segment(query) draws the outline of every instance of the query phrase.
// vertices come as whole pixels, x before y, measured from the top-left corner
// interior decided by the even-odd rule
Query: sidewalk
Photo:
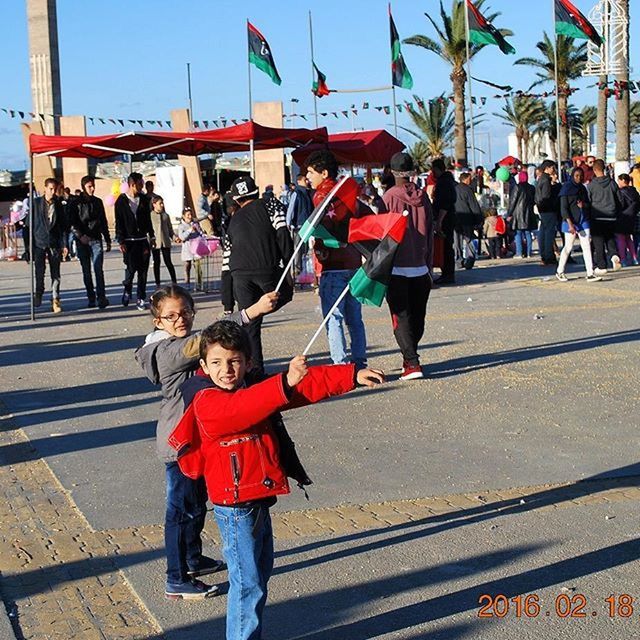
[[[532,262],[480,262],[480,268],[460,274],[461,285],[433,292],[422,354],[428,376],[424,382],[404,384],[397,380],[400,364],[386,309],[364,309],[372,363],[390,372],[390,383],[372,391],[363,391],[285,416],[301,456],[315,482],[308,503],[296,489],[274,508],[277,558],[265,620],[265,640],[401,638],[629,638],[640,614],[640,603],[629,620],[622,617],[620,593],[639,598],[637,510],[640,495],[637,420],[640,269],[630,268],[596,286],[577,279],[563,286]],[[131,354],[151,325],[146,315],[114,305],[102,312],[85,309],[78,265],[63,264],[63,314],[42,313],[33,327],[26,319],[26,265],[1,263],[0,323],[2,391],[0,445],[0,587],[5,605],[16,606],[17,624],[25,638],[223,638],[225,596],[193,605],[163,600],[163,470],[153,454],[157,391],[141,378]],[[305,343],[320,321],[317,297],[308,291],[265,322],[264,342],[268,366],[277,371]],[[221,310],[215,298],[199,297],[198,328]],[[480,595],[507,596],[509,612],[502,598],[479,619]],[[108,283],[121,278],[120,260],[112,254],[106,262]],[[210,518],[206,531],[207,549],[216,556],[216,531]],[[326,357],[326,340],[315,345],[321,360]],[[604,599],[615,593],[612,619]],[[108,290],[113,303],[120,299],[118,286]]]

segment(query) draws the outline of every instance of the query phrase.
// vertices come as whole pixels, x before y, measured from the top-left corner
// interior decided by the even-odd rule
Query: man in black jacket
[[[433,210],[435,219],[434,230],[436,234],[442,236],[444,240],[444,263],[441,270],[441,276],[433,283],[437,285],[455,284],[455,255],[453,246],[454,236],[456,201],[457,197],[455,180],[451,172],[447,171],[444,161],[440,159],[435,159],[432,164],[432,172],[436,180],[433,198]]]
[[[621,260],[617,253],[615,238],[616,221],[621,208],[618,185],[605,172],[605,162],[601,159],[597,159],[593,164],[593,170],[594,176],[587,188],[590,197],[591,213],[590,211],[592,240],[594,250],[595,274],[601,276],[607,273],[608,266],[607,257],[614,271],[621,269]]]
[[[103,267],[103,237],[108,253],[111,249],[111,240],[104,207],[102,200],[94,195],[95,189],[95,179],[88,175],[81,179],[82,194],[69,204],[71,230],[77,239],[77,255],[82,267],[84,285],[86,290],[88,301],[88,307],[92,308],[96,306],[96,292],[98,305],[101,309],[110,305],[105,293],[105,285]],[[95,289],[93,282],[91,270],[92,263],[95,274]]]
[[[227,235],[230,248],[229,267],[232,275],[234,296],[240,309],[254,304],[264,294],[274,290],[284,267],[288,262],[293,252],[292,240],[286,222],[284,206],[275,196],[260,200],[258,187],[251,176],[244,176],[233,182],[231,189],[232,197],[240,207],[230,220]],[[256,371],[263,371],[263,361],[261,337],[262,318],[257,318],[245,327],[249,335],[252,349],[252,360]],[[282,291],[279,306],[289,301],[292,294],[292,283],[285,283],[286,292]]]
[[[27,220],[24,232],[24,237],[29,239],[29,225],[33,223],[33,257],[35,272],[35,284],[34,307],[41,306],[44,290],[45,260],[49,265],[52,287],[52,312],[59,313],[63,310],[60,301],[60,265],[67,252],[65,241],[69,226],[63,205],[55,195],[59,183],[53,178],[46,178],[44,185],[44,195],[33,199],[33,210]]]
[[[559,216],[559,201],[554,189],[554,184],[557,180],[557,171],[556,164],[550,160],[545,160],[540,167],[540,175],[536,184],[535,201],[541,221],[538,242],[542,264],[546,266],[555,265],[556,261],[554,250],[554,241],[557,231]]]
[[[459,182],[456,186],[455,219],[456,247],[463,267],[471,270],[476,258],[476,250],[473,242],[475,234],[475,229],[483,223],[483,219],[481,209],[471,184],[472,178],[471,173],[465,172],[460,175]]]
[[[126,194],[121,194],[116,201],[115,208],[116,238],[123,256],[125,267],[125,276],[123,281],[124,291],[122,297],[123,306],[128,306],[132,290],[133,280],[137,272],[137,309],[143,311],[146,307],[146,285],[150,256],[150,245],[149,240],[154,238],[154,233],[150,215],[150,204],[147,197],[143,193],[143,176],[138,173],[131,173],[128,179],[128,190]]]

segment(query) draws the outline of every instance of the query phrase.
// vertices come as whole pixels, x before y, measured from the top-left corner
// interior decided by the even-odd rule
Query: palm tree
[[[414,94],[415,108],[412,104],[407,110],[417,130],[401,127],[416,137],[419,141],[414,148],[417,156],[425,156],[429,158],[445,157],[446,150],[452,143],[454,135],[454,116],[450,109],[449,100],[443,96],[436,99],[425,102]]]
[[[420,140],[409,149],[409,153],[413,159],[416,169],[421,173],[427,171],[433,158],[433,157],[429,152],[427,142]]]
[[[634,101],[630,107],[630,125],[631,135],[640,135],[640,101]]]
[[[592,125],[597,123],[598,109],[592,105],[588,105],[583,107],[581,111],[582,125],[580,134],[580,138],[582,142],[582,155],[589,155],[590,146],[592,142],[590,134]]]
[[[587,62],[587,43],[576,46],[573,38],[558,35],[556,39],[558,66],[557,72],[558,84],[558,103],[560,114],[560,159],[568,159],[569,149],[569,138],[567,124],[567,110],[570,91],[570,81],[579,78]],[[537,43],[536,48],[542,53],[542,58],[524,58],[517,60],[515,64],[531,66],[539,70],[537,74],[538,80],[533,86],[549,82],[555,83],[556,74],[554,44],[545,31],[543,35],[543,40]]]
[[[439,40],[433,39],[425,35],[415,35],[405,39],[403,43],[421,47],[436,54],[452,67],[450,77],[453,87],[453,93],[455,105],[455,155],[457,162],[467,167],[467,146],[465,106],[465,84],[467,80],[465,69],[467,45],[465,18],[466,5],[465,0],[453,0],[450,15],[445,11],[442,0],[440,0],[440,25],[427,12],[425,15],[435,30]],[[486,45],[469,43],[469,55],[471,59]],[[493,22],[500,14],[494,13],[486,16],[489,21]],[[513,35],[510,30],[498,30],[505,36]],[[486,0],[478,0],[475,5],[480,9]]]
[[[518,147],[518,155],[524,164],[528,163],[528,149],[531,137],[531,133],[532,129],[538,126],[545,117],[545,105],[541,99],[527,96],[517,96],[511,100],[507,100],[505,105],[502,110],[502,113],[494,113],[494,115],[501,119],[506,123],[514,126]]]
[[[630,158],[630,103],[629,90],[624,90],[619,100],[616,101],[616,162],[628,163]],[[622,83],[628,83],[629,79],[629,0],[619,0],[618,6],[619,6],[618,16],[626,25],[626,45],[623,51],[619,55],[619,61],[623,63],[622,72],[616,75],[616,79]]]

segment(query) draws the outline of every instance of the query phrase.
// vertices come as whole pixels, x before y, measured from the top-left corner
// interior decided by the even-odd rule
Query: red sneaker
[[[419,364],[415,365],[409,365],[408,363],[404,363],[403,366],[402,374],[399,379],[407,381],[410,380],[420,379],[424,377],[422,369]]]

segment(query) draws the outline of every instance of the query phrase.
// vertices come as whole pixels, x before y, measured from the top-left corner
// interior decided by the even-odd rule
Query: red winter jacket
[[[283,374],[276,375],[253,386],[232,391],[210,388],[199,391],[168,439],[170,446],[177,450],[179,467],[186,476],[194,479],[204,476],[211,503],[222,505],[233,505],[289,493],[289,485],[279,458],[279,447],[268,418],[275,412],[312,404],[328,397],[343,394],[355,387],[355,365],[310,366],[307,376],[287,394]]]

